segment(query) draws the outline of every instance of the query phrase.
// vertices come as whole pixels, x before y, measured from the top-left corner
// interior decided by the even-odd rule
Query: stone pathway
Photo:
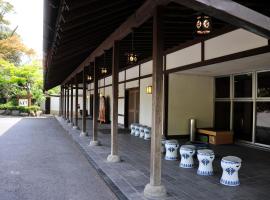
[[[270,152],[238,145],[209,145],[214,151],[216,157],[213,164],[214,168],[214,176],[206,177],[202,176],[198,176],[196,172],[198,163],[196,158],[195,161],[196,167],[193,169],[187,169],[179,168],[179,161],[167,161],[162,158],[162,183],[166,186],[168,194],[167,200],[207,200],[211,199],[226,200],[270,200],[270,195],[269,191],[270,185]],[[103,146],[89,147],[90,138],[92,138],[92,121],[87,119],[87,127],[90,137],[79,137],[80,131],[71,129],[62,118],[57,118],[67,132],[80,148],[82,152],[101,174],[105,174],[104,179],[109,182],[116,191],[129,199],[135,200],[144,199],[143,194],[144,187],[149,181],[149,175],[150,141],[146,141],[130,135],[127,130],[121,129],[119,136],[119,153],[123,161],[120,163],[110,164],[105,160],[110,152],[110,125],[99,125],[99,129],[98,138]],[[221,185],[219,182],[222,172],[220,165],[221,157],[231,155],[239,156],[243,161],[239,174],[241,185],[238,187],[230,187]],[[184,140],[179,143],[184,144]]]
[[[3,200],[91,200],[107,200],[118,199],[116,197],[82,154],[74,143],[68,137],[64,130],[54,118],[20,118],[14,117],[8,118],[4,117],[0,117],[0,199]]]

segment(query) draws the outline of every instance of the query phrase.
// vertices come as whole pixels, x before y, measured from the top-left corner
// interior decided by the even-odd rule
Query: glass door
[[[239,140],[243,140],[247,141],[252,142],[252,135],[253,115],[253,102],[234,102],[234,107],[233,126],[235,138]]]

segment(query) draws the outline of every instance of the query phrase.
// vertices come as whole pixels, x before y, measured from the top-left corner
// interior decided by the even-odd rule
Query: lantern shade
[[[152,86],[147,86],[146,89],[146,93],[148,94],[152,94]]]
[[[133,64],[137,62],[138,60],[137,54],[135,52],[131,52],[127,54],[127,63],[129,64]]]
[[[92,76],[88,75],[87,78],[88,81],[91,81],[92,80]]]
[[[211,32],[212,26],[212,22],[210,17],[205,15],[202,15],[197,17],[196,26],[196,30],[197,34],[203,35],[208,34]]]
[[[102,74],[106,74],[107,72],[107,68],[106,67],[102,67],[101,70],[101,72]]]

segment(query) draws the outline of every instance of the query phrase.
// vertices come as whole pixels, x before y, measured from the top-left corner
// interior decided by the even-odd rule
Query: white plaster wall
[[[124,97],[125,93],[124,83],[118,85],[119,88],[117,89],[119,89],[118,94],[119,92],[118,96],[120,97]]]
[[[137,80],[134,81],[126,82],[126,89],[139,87],[139,81]]]
[[[100,79],[98,82],[98,86],[100,87],[104,86],[104,79]]]
[[[141,64],[141,76],[152,74],[153,70],[153,61],[152,60],[145,63]]]
[[[118,116],[118,123],[123,125],[124,123],[124,117],[122,116]]]
[[[236,30],[205,41],[205,59],[210,59],[227,55],[259,47],[268,45],[268,41],[267,39],[250,32],[243,29],[238,29]]]
[[[126,80],[127,80],[139,77],[139,66],[135,66],[131,68],[126,70]]]
[[[105,85],[109,85],[112,84],[112,76],[108,76],[110,77],[106,77],[105,80]]]
[[[51,103],[50,101],[51,104],[50,111],[50,113],[53,113],[51,114],[59,112],[60,98],[58,97],[51,96],[50,99]]]
[[[166,58],[166,68],[169,69],[175,68],[177,67],[186,65],[198,62],[202,61],[201,60],[201,43],[197,43],[199,44],[196,44],[181,50],[168,54]]]
[[[91,86],[89,87],[90,89],[94,89],[94,83],[90,83],[89,85]]]
[[[121,98],[122,99],[118,99],[118,114],[120,114],[124,115],[124,109],[125,103],[125,99]]]
[[[175,74],[171,74],[169,77],[169,89],[168,112],[168,135],[188,135],[188,120],[191,118],[195,118],[197,121],[197,127],[211,127],[213,124],[213,90],[214,86],[212,77],[200,76],[185,75]]]
[[[150,126],[151,128],[152,124],[152,94],[146,94],[146,87],[150,85],[152,85],[152,77],[149,78],[141,79],[140,88],[140,108],[139,123],[145,125]]]
[[[126,80],[125,79],[125,71],[123,71],[119,73],[119,82]]]

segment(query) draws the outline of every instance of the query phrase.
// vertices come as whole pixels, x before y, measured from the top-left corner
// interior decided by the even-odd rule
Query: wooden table
[[[201,129],[197,129],[198,134],[208,135],[209,139],[209,143],[212,144],[233,144],[233,132],[229,131],[224,131],[216,130],[212,128],[199,128]]]

